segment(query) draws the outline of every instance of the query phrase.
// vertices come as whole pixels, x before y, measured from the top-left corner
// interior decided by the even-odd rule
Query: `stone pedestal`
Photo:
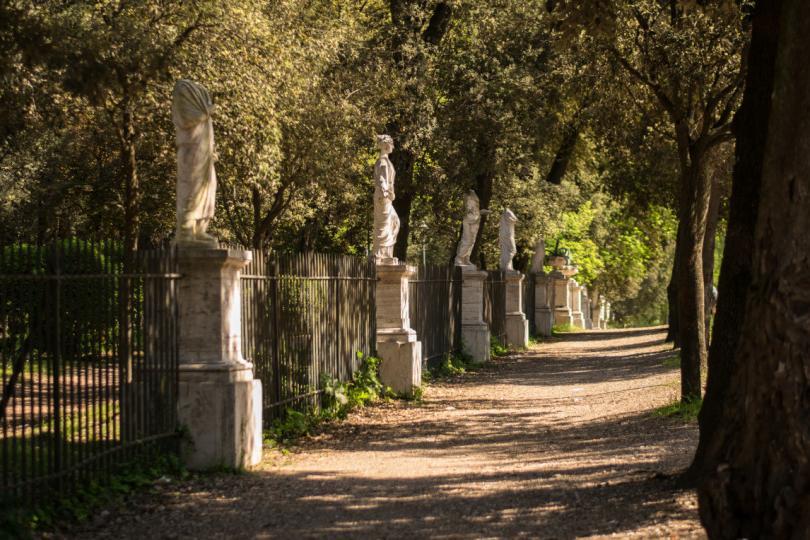
[[[553,294],[551,290],[552,284],[552,278],[544,273],[535,273],[534,277],[535,313],[535,323],[537,334],[541,336],[551,336],[554,320],[551,304],[551,298]]]
[[[461,330],[462,349],[475,363],[482,363],[488,361],[490,357],[490,330],[483,318],[483,305],[484,283],[487,277],[487,272],[478,270],[474,268],[462,268],[462,288],[461,295],[462,299],[461,320],[462,325]]]
[[[585,329],[584,319],[582,311],[582,302],[581,287],[575,280],[571,280],[570,284],[571,310],[572,326],[582,329]]]
[[[554,324],[559,325],[572,325],[573,321],[571,311],[570,278],[565,277],[561,272],[554,272],[548,277],[552,280],[554,315]]]
[[[410,327],[409,310],[409,278],[416,273],[415,267],[402,264],[378,264],[376,268],[377,274],[376,302],[377,352],[381,359],[380,372],[380,379],[383,384],[392,388],[396,393],[412,397],[415,390],[421,386],[422,366],[421,344],[417,339],[416,332]]]
[[[184,442],[182,455],[188,468],[198,470],[220,467],[247,468],[260,463],[262,454],[262,383],[253,377],[253,366],[241,356],[241,270],[250,262],[252,255],[249,251],[213,248],[180,247],[178,251],[179,269],[183,277],[178,282],[178,354],[179,372],[178,395],[178,421],[188,434],[188,440]]]
[[[506,339],[508,347],[522,349],[528,347],[529,333],[529,323],[523,311],[522,292],[522,282],[524,278],[522,273],[515,271],[504,271],[504,277],[506,284]]]

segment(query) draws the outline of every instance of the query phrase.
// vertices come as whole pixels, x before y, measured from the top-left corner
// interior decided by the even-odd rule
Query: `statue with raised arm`
[[[395,198],[395,170],[388,156],[394,149],[393,139],[388,135],[377,135],[377,142],[380,153],[374,168],[374,180],[375,184],[374,199],[374,228],[373,251],[376,264],[396,264],[397,260],[393,256],[393,252],[400,226],[400,220],[393,206],[393,202]]]
[[[217,239],[206,232],[215,210],[216,180],[214,165],[216,158],[212,119],[214,108],[210,94],[203,86],[191,81],[181,79],[176,82],[173,92],[172,117],[176,130],[177,156],[177,172],[176,203],[177,217],[175,242],[180,245],[192,245],[217,246]]]
[[[534,254],[532,260],[532,266],[531,271],[535,273],[544,273],[545,257],[545,242],[542,237],[537,240],[534,250]]]
[[[455,265],[465,267],[476,267],[471,263],[470,258],[479,228],[481,216],[489,213],[489,210],[479,210],[479,199],[474,190],[470,190],[464,197],[464,206],[465,212],[462,223],[462,235],[457,247],[457,252],[455,260]]]
[[[503,212],[500,219],[499,236],[499,242],[501,254],[500,257],[500,269],[506,271],[514,271],[512,260],[517,251],[516,246],[514,233],[515,225],[517,219],[515,215],[511,210],[507,208]]]

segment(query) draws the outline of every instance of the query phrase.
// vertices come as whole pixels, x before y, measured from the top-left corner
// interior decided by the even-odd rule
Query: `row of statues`
[[[176,129],[177,161],[176,211],[177,217],[175,241],[178,245],[208,247],[217,247],[218,240],[206,232],[214,213],[217,182],[214,164],[216,157],[212,117],[215,109],[209,90],[197,83],[182,79],[175,84],[172,103],[172,119]],[[394,149],[394,140],[388,135],[377,135],[379,155],[374,167],[374,217],[373,256],[377,264],[398,264],[393,253],[400,227],[400,220],[394,208],[396,171],[388,156]],[[471,189],[464,197],[464,213],[461,239],[458,243],[455,264],[462,267],[475,268],[470,259],[480,225],[481,216],[491,213],[486,209],[480,209],[479,197]],[[512,259],[516,253],[514,232],[518,217],[508,208],[501,214],[499,232],[501,270],[513,270]],[[541,239],[534,258],[545,252]],[[533,270],[542,269],[543,260],[533,262]]]

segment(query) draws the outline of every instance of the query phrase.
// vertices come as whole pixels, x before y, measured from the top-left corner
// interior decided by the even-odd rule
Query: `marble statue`
[[[531,271],[535,273],[544,273],[545,257],[545,242],[543,238],[539,238],[536,243],[532,260],[532,266]]]
[[[470,190],[464,197],[464,204],[465,214],[462,223],[462,236],[457,247],[457,252],[455,260],[455,265],[465,267],[474,267],[475,265],[471,263],[470,257],[476,238],[479,229],[481,216],[489,213],[489,210],[479,210],[479,199],[474,190]]]
[[[374,229],[373,250],[375,262],[379,264],[396,264],[397,260],[393,256],[393,252],[400,226],[400,220],[392,204],[395,198],[395,170],[388,156],[394,149],[393,139],[388,135],[377,135],[377,142],[380,152],[379,156],[374,168],[374,180],[375,184],[374,199]]]
[[[216,178],[214,163],[216,159],[212,119],[214,108],[210,94],[203,86],[191,81],[182,79],[177,81],[173,90],[172,117],[176,130],[177,156],[177,182],[176,193],[177,227],[175,240],[177,244],[217,246],[217,240],[206,232],[215,210]]]
[[[507,208],[503,212],[500,219],[499,236],[499,242],[501,254],[500,257],[500,269],[506,271],[514,271],[512,260],[517,251],[514,234],[514,230],[517,219],[515,215],[511,210]]]

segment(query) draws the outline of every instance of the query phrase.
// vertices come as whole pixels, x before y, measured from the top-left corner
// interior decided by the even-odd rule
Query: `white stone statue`
[[[532,260],[532,266],[531,271],[535,273],[544,274],[545,256],[545,242],[543,238],[539,238],[536,243]]]
[[[206,88],[194,82],[182,79],[177,81],[173,90],[172,117],[176,130],[178,177],[176,191],[177,227],[175,239],[177,244],[216,246],[218,240],[205,232],[215,212],[216,177],[214,163],[216,159],[212,119],[214,108],[210,94]]]
[[[455,260],[455,265],[475,268],[475,266],[470,260],[471,254],[479,228],[481,215],[489,214],[489,210],[479,210],[479,199],[474,190],[470,190],[464,197],[464,205],[465,213],[462,224],[462,236],[457,247],[457,252]]]
[[[377,142],[380,152],[379,156],[374,168],[374,180],[375,184],[374,199],[374,234],[373,249],[376,264],[396,264],[397,260],[393,256],[393,252],[400,226],[400,220],[392,204],[395,198],[395,170],[388,156],[394,149],[393,139],[388,135],[377,135]]]
[[[503,212],[500,219],[499,236],[499,242],[501,254],[500,257],[500,270],[514,271],[512,260],[517,251],[514,234],[514,230],[517,219],[515,215],[511,210],[507,208]]]

